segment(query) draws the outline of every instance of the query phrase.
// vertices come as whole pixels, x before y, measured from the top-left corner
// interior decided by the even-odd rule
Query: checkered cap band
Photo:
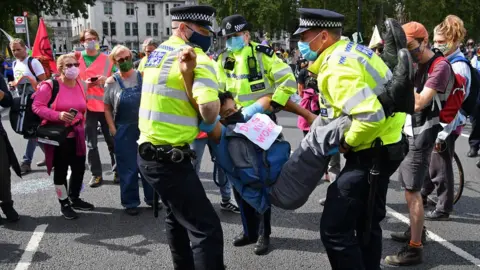
[[[242,24],[238,25],[235,25],[235,29],[237,33],[238,32],[242,30],[246,25],[247,24]]]
[[[330,21],[326,20],[314,19],[308,19],[300,18],[300,27],[310,27],[329,28],[338,28],[342,27],[342,22]]]
[[[214,18],[214,14],[210,15],[198,13],[185,13],[181,14],[178,14],[172,15],[172,21],[207,21],[213,24]]]

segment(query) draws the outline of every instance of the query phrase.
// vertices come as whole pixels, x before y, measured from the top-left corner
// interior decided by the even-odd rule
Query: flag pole
[[[25,16],[26,29],[26,33],[27,41],[28,48],[31,48],[30,43],[29,31],[28,16]]]

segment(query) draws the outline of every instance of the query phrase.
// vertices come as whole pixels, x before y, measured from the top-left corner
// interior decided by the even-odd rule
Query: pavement
[[[21,220],[17,223],[0,227],[0,269],[173,269],[164,227],[164,210],[156,220],[150,208],[144,204],[141,205],[141,215],[133,217],[125,214],[120,204],[119,185],[113,185],[106,145],[101,138],[100,148],[105,171],[104,176],[106,180],[103,186],[93,189],[86,186],[81,195],[85,200],[95,204],[96,208],[94,212],[81,212],[78,220],[67,221],[60,214],[60,208],[54,191],[52,178],[47,175],[45,168],[33,167],[34,171],[21,179],[15,176],[11,181],[16,210],[21,214]],[[326,193],[327,183],[320,184],[303,207],[290,212],[273,207],[272,218],[271,252],[264,256],[253,255],[253,246],[237,248],[232,246],[232,238],[242,230],[240,215],[221,211],[219,206],[220,198],[219,190],[212,181],[212,164],[207,150],[202,165],[200,177],[209,198],[213,204],[222,222],[225,244],[225,262],[229,269],[331,269],[319,233],[319,224],[323,209],[318,202]],[[462,198],[456,205],[450,222],[426,222],[430,238],[424,249],[424,264],[404,269],[474,269],[480,267],[480,199],[480,171],[475,165],[476,159],[467,158],[468,145],[467,138],[462,136],[457,141],[457,152],[461,159],[465,173],[466,185]],[[390,232],[406,230],[408,221],[406,205],[401,187],[395,174],[391,179],[388,197],[388,214],[383,223],[384,235],[383,250],[384,256],[393,254],[403,246],[393,241],[389,238]],[[293,149],[297,147],[303,135],[296,127],[296,117],[287,113],[280,113],[279,122],[284,128],[284,134],[291,144]],[[27,142],[12,132],[5,110],[2,114],[2,120],[18,157],[22,157]],[[42,152],[37,148],[34,163],[42,159]],[[88,170],[83,181],[87,185],[90,176]],[[464,132],[468,135],[468,126]],[[391,269],[387,265],[382,269]]]

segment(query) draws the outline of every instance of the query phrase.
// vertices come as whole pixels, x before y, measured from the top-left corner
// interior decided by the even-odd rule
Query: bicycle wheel
[[[464,171],[460,159],[456,153],[454,153],[454,158],[452,159],[454,176],[454,199],[453,203],[455,204],[460,198],[463,192],[464,186]]]

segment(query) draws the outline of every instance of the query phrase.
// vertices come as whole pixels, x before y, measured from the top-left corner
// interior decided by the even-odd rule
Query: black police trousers
[[[185,158],[181,163],[174,163],[170,161],[147,161],[138,156],[138,163],[140,171],[146,180],[159,194],[166,208],[165,229],[173,260],[174,269],[183,270],[211,270],[224,269],[224,259],[223,254],[224,250],[223,233],[220,220],[207,196],[199,178],[194,169],[190,158]]]
[[[363,243],[367,214],[367,206],[369,194],[369,172],[373,165],[373,154],[371,149],[345,154],[346,164],[337,179],[328,187],[325,205],[321,220],[320,227],[321,238],[326,250],[332,269],[360,269],[375,270],[380,269],[380,265],[382,249],[382,231],[380,224],[386,214],[386,198],[390,176],[397,170],[403,158],[402,154],[390,153],[386,146],[382,146],[379,157],[379,168],[380,172],[371,223],[370,238],[368,245]],[[392,155],[398,157],[392,159]]]
[[[251,206],[244,200],[242,199],[240,195],[234,187],[233,189],[235,199],[238,204],[241,214],[242,223],[243,227],[243,233],[251,240],[256,241],[259,236],[263,236],[269,238],[271,231],[271,206],[263,215],[259,213]]]

